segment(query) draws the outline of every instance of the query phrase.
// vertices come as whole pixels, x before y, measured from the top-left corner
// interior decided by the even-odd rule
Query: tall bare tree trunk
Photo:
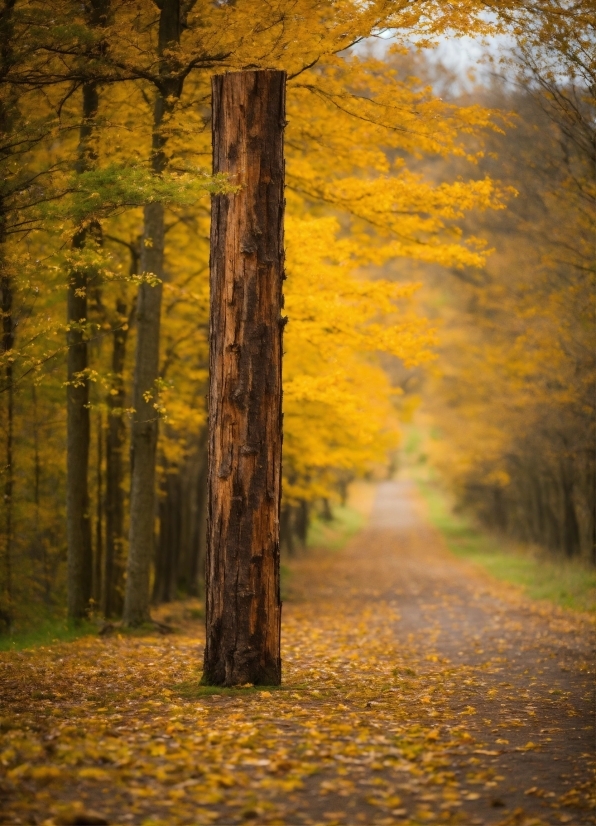
[[[131,482],[129,547],[123,620],[130,626],[138,625],[150,619],[149,606],[150,568],[154,547],[155,474],[158,427],[158,414],[156,410],[162,292],[162,283],[154,286],[144,283],[139,290],[136,315],[137,333],[133,395],[134,415],[131,436]],[[162,204],[155,203],[145,206],[144,225],[145,229],[141,257],[141,272],[152,273],[161,278],[163,273],[164,213]]]
[[[82,268],[71,273],[68,288],[67,317],[68,321],[67,392],[67,485],[68,615],[71,619],[79,620],[85,616],[88,610],[92,584],[92,554],[88,483],[90,425],[88,368],[88,349],[85,328],[87,321],[87,272]],[[82,230],[75,235],[72,247],[80,249],[85,246],[86,230]]]
[[[100,410],[98,415],[97,426],[96,488],[96,515],[95,538],[95,549],[93,573],[93,585],[92,592],[94,603],[94,611],[100,607],[102,600],[102,573],[104,562],[103,521],[104,502],[103,487],[103,442],[104,438],[103,425],[103,417]]]
[[[123,410],[125,405],[124,371],[129,324],[127,316],[127,307],[123,299],[119,298],[116,305],[117,321],[113,331],[112,374],[110,391],[107,396],[108,416],[106,439],[106,497],[105,501],[106,523],[106,538],[102,580],[102,596],[101,609],[104,616],[109,617],[121,614],[123,605],[122,590],[124,567],[124,459],[123,455],[126,433]],[[132,272],[137,273],[136,258],[133,254]]]
[[[206,581],[206,613],[207,629],[203,681],[217,685],[281,683],[280,631],[279,532],[281,482],[282,414],[281,410],[282,312],[284,179],[283,132],[285,117],[285,72],[268,70],[231,73],[213,78],[213,172],[226,172],[241,188],[236,194],[214,197],[212,204],[209,428],[209,490]]]
[[[204,586],[204,576],[206,541],[207,489],[207,440],[208,432],[206,428],[199,438],[195,479],[192,494],[194,500],[190,503],[192,518],[191,553],[188,577],[188,593],[192,596],[197,596],[201,594]]]
[[[92,590],[93,561],[92,556],[91,523],[88,481],[90,431],[88,367],[88,349],[86,333],[88,302],[88,279],[86,269],[81,265],[70,274],[67,303],[68,343],[67,370],[67,543],[68,549],[67,564],[68,616],[77,622],[87,614]],[[96,156],[93,140],[98,104],[98,88],[93,80],[83,84],[82,120],[79,137],[77,172],[82,173],[93,166]],[[87,7],[88,18],[90,26],[101,27],[106,26],[109,7],[109,0],[91,0]],[[100,239],[101,228],[97,225],[80,227],[73,240],[73,249],[82,249],[91,236],[96,242]]]
[[[3,391],[6,395],[6,408],[5,431],[6,435],[5,452],[2,473],[4,478],[3,493],[4,516],[3,535],[4,545],[2,578],[3,586],[0,596],[0,624],[10,627],[13,621],[12,600],[13,593],[12,579],[14,527],[13,521],[14,473],[13,449],[14,445],[14,404],[13,363],[9,355],[14,346],[13,293],[13,286],[10,274],[4,267],[0,279],[0,293],[2,317],[2,352],[6,357]],[[0,224],[0,233],[4,225]],[[0,243],[5,239],[0,238]]]
[[[42,567],[41,580],[43,586],[44,600],[47,607],[51,602],[51,577],[46,538],[41,535],[41,474],[42,468],[40,452],[39,416],[36,385],[33,381],[31,386],[33,411],[33,434],[34,456],[34,504],[35,508],[34,523],[34,538],[36,553]]]
[[[158,429],[158,416],[155,404],[158,391],[160,327],[164,254],[164,209],[161,203],[146,204],[144,211],[144,231],[141,253],[141,272],[156,275],[161,281],[155,286],[143,282],[139,289],[137,312],[137,342],[135,364],[133,399],[134,414],[131,437],[131,490],[129,548],[123,620],[129,626],[139,625],[150,619],[150,571],[154,542],[155,500],[155,472]],[[165,53],[179,44],[181,24],[180,0],[161,0],[158,49],[162,82],[156,96],[154,115],[151,165],[155,175],[162,174],[168,164],[165,149],[167,138],[163,130],[164,121],[170,115],[182,89],[182,80],[172,72]]]

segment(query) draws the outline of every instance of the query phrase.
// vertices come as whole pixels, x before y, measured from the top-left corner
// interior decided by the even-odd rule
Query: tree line
[[[593,13],[582,18],[577,5],[575,23],[562,19],[530,29],[511,55],[506,74],[492,78],[488,85],[458,98],[511,112],[513,120],[503,137],[490,136],[479,167],[516,191],[506,209],[488,216],[475,215],[466,229],[480,233],[495,250],[483,268],[452,270],[449,282],[431,279],[448,303],[440,357],[444,368],[425,390],[437,429],[428,451],[460,502],[491,529],[562,556],[596,563],[596,432],[595,389],[596,383],[596,327],[594,318],[596,210],[596,68]]]

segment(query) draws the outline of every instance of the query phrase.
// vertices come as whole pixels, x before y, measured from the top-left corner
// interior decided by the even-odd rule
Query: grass
[[[335,505],[332,510],[333,518],[329,521],[317,516],[311,522],[308,533],[307,542],[307,547],[334,550],[341,550],[346,544],[363,526],[366,520],[364,516],[354,508],[347,505]]]
[[[98,624],[90,621],[76,625],[64,619],[45,620],[35,627],[18,629],[10,633],[0,635],[0,651],[15,651],[71,641],[84,636],[98,634]],[[309,548],[327,549],[335,551],[343,548],[350,538],[357,533],[366,521],[365,516],[353,507],[337,505],[332,508],[333,518],[330,522],[316,516],[310,525],[307,544]],[[204,608],[198,599],[189,604],[187,600],[179,605],[171,603],[152,612],[157,619],[167,623],[179,624],[183,626],[189,621],[198,621],[204,618]],[[281,587],[283,601],[291,599],[291,590],[289,585],[291,577],[291,569],[287,564],[281,563]],[[118,626],[114,629],[118,634],[137,636],[159,633],[153,623],[139,628],[129,629]],[[201,696],[211,693],[241,692],[253,689],[215,689],[203,685],[194,696]],[[263,690],[268,687],[257,687],[253,690]],[[269,687],[272,691],[278,687]]]
[[[374,488],[369,485],[364,487],[364,491],[358,490],[358,496],[352,497],[353,501],[345,505],[336,504],[331,507],[332,519],[328,520],[319,515],[312,516],[309,526],[306,546],[308,550],[340,551],[354,535],[359,532],[368,520],[368,504],[367,499],[371,497],[369,487],[374,493]],[[292,601],[294,597],[292,589],[292,565],[288,559],[288,563],[282,562],[280,567],[281,591],[282,602]]]
[[[417,485],[428,506],[428,513],[430,520],[443,536],[450,551],[456,555],[479,565],[495,578],[521,587],[526,595],[533,599],[549,601],[565,608],[580,611],[596,611],[596,570],[579,561],[559,559],[545,552],[511,543],[506,539],[492,535],[477,527],[468,518],[453,513],[445,496],[436,483],[418,478]]]
[[[63,619],[46,620],[34,628],[18,630],[0,636],[0,651],[12,651],[51,645],[56,643],[69,642],[86,635],[97,634],[97,625],[91,622],[83,622],[79,624],[75,624]]]
[[[212,686],[201,684],[200,680],[189,680],[173,686],[173,690],[185,699],[198,699],[202,697],[218,695],[229,696],[244,696],[261,692],[265,692],[270,693],[275,691],[304,690],[306,686],[270,685],[248,685],[244,687],[226,687]]]

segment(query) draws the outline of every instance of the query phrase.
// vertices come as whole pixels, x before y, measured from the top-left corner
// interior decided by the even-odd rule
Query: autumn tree
[[[164,208],[162,203],[155,202],[145,206],[143,236],[141,244],[141,270],[155,275],[160,283],[140,285],[136,312],[137,336],[133,400],[134,413],[131,442],[131,481],[130,532],[124,610],[124,621],[133,626],[149,619],[149,580],[151,559],[153,555],[155,475],[158,423],[156,408],[158,389],[162,282],[164,275]],[[159,62],[159,75],[155,90],[151,155],[151,167],[156,176],[162,173],[167,165],[165,123],[181,93],[184,77],[167,58],[168,51],[175,50],[180,41],[183,13],[181,0],[164,0],[160,8],[157,44],[157,58]]]
[[[443,437],[429,441],[430,454],[461,501],[489,527],[571,558],[594,559],[594,431],[595,327],[591,308],[594,289],[593,237],[596,228],[593,111],[594,53],[575,24],[579,17],[587,21],[588,9],[578,4],[566,15],[533,19],[508,66],[509,76],[482,93],[485,100],[517,114],[506,136],[495,140],[481,165],[490,175],[496,171],[518,191],[508,210],[489,220],[475,216],[474,225],[496,249],[482,271],[462,271],[449,287],[451,309],[445,331],[442,377],[432,384],[432,407]],[[512,72],[524,85],[511,84]]]
[[[87,338],[88,334],[88,294],[90,286],[84,261],[80,261],[71,274],[68,286],[67,311],[68,332],[67,383],[67,532],[68,554],[68,616],[78,621],[87,613],[92,592],[92,568],[91,519],[88,486],[90,424]],[[90,170],[98,158],[94,134],[99,102],[98,82],[88,78],[82,85],[82,110],[76,171],[80,174]],[[101,228],[98,222],[94,221],[77,226],[72,242],[73,250],[83,250],[87,243],[101,244]],[[88,24],[92,29],[105,28],[109,11],[109,0],[91,0],[87,8]],[[98,38],[92,48],[100,53],[105,47],[105,42]],[[91,50],[86,57],[90,62],[94,56]]]
[[[5,0],[0,9],[0,142],[0,295],[2,326],[2,343],[0,354],[2,399],[6,406],[3,421],[5,449],[2,461],[3,495],[1,618],[4,623],[10,624],[12,620],[14,545],[15,448],[14,441],[15,388],[18,378],[19,354],[15,347],[17,326],[22,308],[17,308],[16,299],[19,289],[18,275],[23,269],[23,260],[16,247],[40,223],[35,207],[51,198],[51,182],[57,166],[52,161],[34,162],[34,154],[60,128],[55,113],[40,92],[56,84],[56,78],[47,63],[47,52],[60,36],[59,31],[63,18],[60,12],[54,14],[43,4],[35,14],[14,0]]]

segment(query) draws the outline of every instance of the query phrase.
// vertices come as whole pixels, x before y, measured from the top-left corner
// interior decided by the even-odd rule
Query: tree
[[[2,324],[2,345],[0,351],[0,365],[2,369],[1,389],[6,405],[6,415],[2,417],[5,425],[5,450],[1,466],[3,479],[3,512],[2,585],[0,589],[0,621],[8,626],[12,622],[14,543],[15,461],[14,431],[16,368],[20,356],[15,346],[19,311],[15,305],[15,297],[18,292],[18,273],[24,269],[25,256],[15,255],[14,242],[27,236],[39,224],[34,208],[46,199],[44,189],[51,181],[55,166],[52,162],[30,163],[34,154],[50,135],[56,134],[57,121],[46,100],[39,99],[39,91],[53,85],[56,81],[39,68],[46,62],[46,52],[63,20],[59,11],[54,15],[44,7],[31,15],[14,0],[4,0],[0,9],[0,179],[0,306]]]
[[[442,351],[442,375],[436,377],[426,395],[442,437],[430,440],[429,453],[460,501],[491,528],[565,556],[594,561],[594,469],[596,465],[594,396],[596,337],[593,310],[595,279],[593,246],[596,224],[593,94],[593,53],[584,52],[584,74],[578,72],[576,59],[584,33],[571,24],[563,38],[567,47],[559,53],[560,39],[543,35],[554,23],[559,34],[565,30],[565,18],[554,13],[554,19],[532,20],[525,30],[523,41],[508,65],[508,76],[475,96],[516,114],[515,127],[491,142],[490,151],[479,164],[488,175],[498,174],[518,190],[507,211],[486,220],[477,215],[467,226],[487,238],[496,251],[480,272],[464,271],[447,286],[444,277],[438,287],[446,306]]]
[[[203,680],[214,685],[277,684],[281,682],[280,630],[281,618],[279,555],[282,425],[281,402],[282,317],[284,176],[283,131],[285,120],[285,72],[253,71],[216,76],[213,80],[213,146],[214,172],[226,172],[239,187],[238,192],[213,198],[212,220],[209,424],[209,487],[206,583],[206,614],[207,628]]]
[[[90,426],[87,337],[88,339],[88,294],[89,286],[86,266],[82,262],[71,274],[68,286],[67,313],[68,328],[67,385],[67,534],[68,556],[68,617],[78,621],[86,615],[92,593],[92,562],[91,519],[88,485]],[[94,134],[99,102],[98,83],[91,78],[82,84],[82,113],[76,171],[81,174],[91,169],[97,159],[96,143]],[[93,221],[77,228],[72,243],[74,250],[82,250],[88,242],[99,245],[102,241],[100,223]],[[106,28],[110,0],[90,0],[87,11],[90,28]],[[101,52],[106,46],[101,40],[93,46]]]

